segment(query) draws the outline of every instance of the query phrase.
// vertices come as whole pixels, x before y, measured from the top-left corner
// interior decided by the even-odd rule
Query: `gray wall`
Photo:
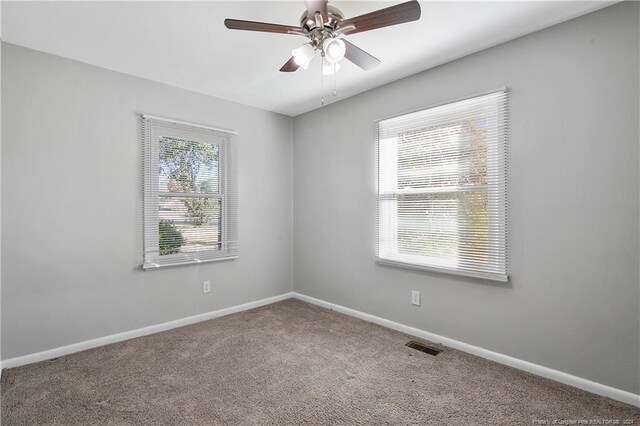
[[[273,296],[292,291],[292,169],[291,118],[6,44],[2,45],[2,289],[2,359],[6,359]],[[141,168],[140,112],[239,130],[237,142],[239,162],[239,221],[240,259],[142,273]],[[201,289],[202,280],[212,281],[212,293],[203,296]]]
[[[2,54],[2,33],[1,26],[2,18],[1,14],[2,8],[0,4],[0,80],[1,82]],[[1,125],[1,114],[2,96],[1,83],[0,85],[0,149],[1,147],[2,136]],[[2,269],[1,244],[0,245],[0,312],[1,310],[1,273]],[[0,151],[0,224],[1,222],[1,199],[2,201],[1,194],[1,148]],[[1,353],[1,317],[0,313],[0,355]],[[0,242],[1,240],[1,225],[0,227]],[[1,367],[1,355],[0,357],[0,369]]]
[[[622,3],[305,114],[294,119],[294,287],[298,292],[632,392],[640,393],[639,221],[639,81],[639,3]],[[511,282],[507,285],[443,275],[380,266],[375,264],[374,121],[383,117],[503,86],[510,87],[512,120],[510,198]],[[422,307],[410,306],[410,289],[422,291]]]

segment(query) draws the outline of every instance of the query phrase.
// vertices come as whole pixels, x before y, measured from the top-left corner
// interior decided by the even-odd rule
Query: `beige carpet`
[[[454,350],[446,349],[435,357],[403,346],[411,339],[407,335],[295,300],[286,301],[245,312],[36,364],[7,370],[2,380],[2,425],[178,424],[191,425],[238,424],[364,424],[476,425],[523,424],[542,424],[556,420],[577,421],[631,420],[640,425],[639,409],[525,373]]]

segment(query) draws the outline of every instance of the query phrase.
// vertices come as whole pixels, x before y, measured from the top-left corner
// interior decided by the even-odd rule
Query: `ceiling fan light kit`
[[[331,63],[336,63],[343,59],[345,55],[346,50],[346,46],[344,42],[339,38],[328,38],[324,40],[322,47],[324,55],[327,61]]]
[[[362,32],[418,20],[421,14],[421,9],[417,0],[413,0],[355,17],[346,19],[340,10],[328,4],[328,0],[305,0],[307,10],[302,13],[299,27],[293,26],[232,19],[224,19],[225,26],[230,29],[278,33],[304,36],[310,40],[298,48],[292,50],[292,57],[280,68],[280,72],[293,72],[300,68],[307,69],[317,50],[322,58],[322,75],[335,74],[340,67],[339,63],[344,57],[365,71],[373,68],[379,64],[380,60],[344,39],[346,35]]]
[[[307,69],[309,64],[315,55],[315,49],[310,43],[306,43],[300,47],[292,50],[292,56],[296,64],[304,69]]]
[[[323,60],[323,75],[330,75],[334,74],[338,71],[339,71],[341,67],[339,63],[337,62],[331,63],[326,60]]]

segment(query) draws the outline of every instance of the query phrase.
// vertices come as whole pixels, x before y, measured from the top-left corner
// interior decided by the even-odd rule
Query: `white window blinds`
[[[505,89],[377,122],[378,140],[378,224],[377,255],[379,263],[444,272],[507,282],[507,234],[506,223],[507,157],[506,153],[509,132],[508,91]]]
[[[233,139],[234,132],[143,115],[144,164],[144,269],[233,258],[238,255],[237,226],[236,149]]]

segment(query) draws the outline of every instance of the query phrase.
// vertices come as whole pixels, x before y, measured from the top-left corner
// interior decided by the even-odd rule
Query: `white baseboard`
[[[293,297],[293,291],[276,296],[218,310],[150,326],[77,343],[40,352],[3,360],[0,362],[1,368],[10,368],[24,365],[47,360],[101,346],[160,332],[220,317],[254,308],[270,304]]]
[[[323,307],[395,330],[452,348],[543,377],[603,396],[629,404],[640,407],[640,395],[601,384],[566,373],[479,347],[402,324],[349,308],[331,303],[302,294],[294,292],[292,297],[312,304]]]

